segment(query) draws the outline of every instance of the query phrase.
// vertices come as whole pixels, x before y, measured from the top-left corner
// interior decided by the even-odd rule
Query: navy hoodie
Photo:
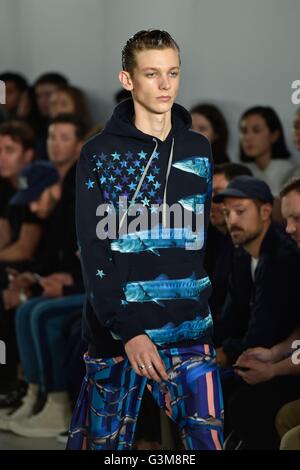
[[[212,320],[208,304],[211,287],[210,281],[203,267],[206,233],[209,219],[212,184],[212,158],[210,144],[205,137],[191,130],[191,119],[189,113],[177,103],[172,106],[172,129],[164,141],[139,131],[133,124],[134,109],[132,100],[126,100],[117,106],[102,133],[95,136],[84,145],[77,166],[76,197],[76,221],[78,242],[86,293],[86,299],[83,320],[83,333],[89,345],[89,354],[94,357],[108,357],[123,353],[126,342],[137,335],[146,334],[160,348],[211,342]],[[174,205],[186,218],[179,228],[176,217],[168,214],[167,207]],[[118,225],[114,234],[108,223],[114,217],[118,219]],[[152,225],[144,224],[153,217]]]

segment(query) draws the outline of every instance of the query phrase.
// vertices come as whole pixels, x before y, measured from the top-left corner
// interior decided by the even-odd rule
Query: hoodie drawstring
[[[166,175],[165,187],[164,191],[163,200],[163,218],[162,223],[164,228],[166,225],[166,206],[167,190],[168,180],[173,160],[173,155],[174,145],[175,139],[173,138],[170,152],[169,157],[167,170]],[[133,196],[131,203],[133,205],[137,196],[138,195],[144,180],[152,161],[158,147],[158,142],[154,137],[153,139],[155,143],[155,147],[152,153],[144,170],[140,180]],[[126,216],[128,212],[129,208],[127,208],[122,217],[120,221],[119,230],[120,230]]]
[[[167,190],[168,180],[171,169],[173,159],[173,155],[174,143],[175,141],[173,137],[169,158],[168,165],[166,176],[166,179],[164,192],[163,201],[163,222],[162,220],[163,227],[166,227],[166,204]]]

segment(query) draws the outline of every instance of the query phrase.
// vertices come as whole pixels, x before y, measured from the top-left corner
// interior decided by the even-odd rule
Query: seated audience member
[[[266,183],[253,177],[241,176],[232,180],[227,189],[214,198],[214,202],[223,202],[228,227],[234,244],[242,246],[249,256],[247,270],[240,269],[239,260],[235,260],[228,297],[219,327],[219,334],[222,338],[222,347],[217,349],[217,360],[222,367],[234,364],[242,353],[250,348],[259,347],[270,348],[284,340],[299,324],[298,314],[299,308],[298,290],[297,285],[300,273],[300,250],[288,237],[283,234],[271,220],[273,197]],[[237,382],[237,390],[231,399],[228,413],[230,423],[242,441],[245,449],[265,449],[277,448],[277,436],[271,416],[275,417],[274,408],[278,409],[279,399],[283,404],[297,396],[298,379],[292,376],[288,378],[288,384],[277,377],[270,386],[253,388],[246,384],[244,372],[238,372],[241,380]],[[295,390],[291,393],[291,385]],[[240,361],[236,366],[241,367]],[[262,412],[263,406],[266,412]],[[268,398],[271,393],[272,399]]]
[[[26,208],[17,206],[13,207],[9,206],[9,200],[17,190],[18,178],[20,171],[34,159],[35,151],[35,139],[32,130],[24,123],[16,121],[11,121],[0,125],[0,194],[1,198],[0,203],[0,255],[1,273],[0,288],[6,287],[7,281],[7,275],[5,269],[8,266],[26,266],[33,256],[40,240],[41,235],[41,231],[39,222],[33,214]]]
[[[293,141],[295,149],[299,152],[300,150],[300,109],[298,109],[295,114],[294,116],[293,123],[293,133],[292,131],[293,137]],[[300,163],[299,163],[295,165],[295,166],[288,174],[288,180],[293,177],[297,177],[300,176]]]
[[[287,147],[282,124],[276,112],[271,107],[257,106],[244,111],[239,123],[240,131],[240,158],[241,162],[247,164],[255,177],[260,178],[268,184],[275,198],[279,196],[280,189],[288,177],[288,172],[292,169],[293,164],[290,160],[290,152]]]
[[[0,106],[0,110],[2,111],[2,115],[0,121],[8,120],[16,117],[18,107],[23,93],[28,87],[27,80],[21,75],[17,73],[11,72],[5,72],[0,75],[0,80],[5,83],[5,104]]]
[[[48,158],[47,154],[46,143],[48,123],[50,118],[49,113],[49,106],[51,95],[53,92],[57,90],[60,86],[64,86],[68,85],[68,81],[66,77],[58,73],[49,72],[42,75],[34,82],[34,87],[36,98],[37,105],[40,116],[40,134],[38,135],[37,148],[37,159],[46,159]]]
[[[219,109],[215,106],[211,104],[198,104],[191,109],[192,125],[192,129],[206,136],[210,142],[212,147],[212,153],[215,165],[227,162],[230,160],[227,153],[228,135],[228,127],[225,118]]]
[[[89,108],[87,98],[83,91],[77,87],[71,86],[64,86],[60,87],[51,94],[49,105],[49,115],[51,119],[55,118],[60,114],[74,114],[79,117],[85,126],[88,131],[91,127],[91,122],[92,122]]]
[[[76,243],[74,205],[63,193],[59,175],[53,164],[46,162],[36,162],[29,167],[25,167],[20,177],[26,182],[26,188],[16,194],[10,203],[29,205],[30,208],[44,223],[43,252],[38,261],[35,271],[16,275],[11,281],[10,292],[18,294],[23,293],[23,303],[16,312],[16,332],[21,363],[28,389],[21,406],[3,416],[0,422],[0,429],[10,430],[25,437],[54,437],[67,430],[71,415],[70,401],[67,391],[66,373],[63,367],[63,359],[67,342],[64,337],[64,322],[83,305],[84,299],[79,260],[75,253],[77,248]],[[46,403],[40,412],[34,415],[34,409],[40,389],[47,395]],[[14,304],[9,307],[18,306]]]
[[[28,87],[22,94],[18,107],[17,111],[16,116],[20,121],[26,122],[31,128],[34,132],[36,136],[40,135],[42,131],[42,125],[43,119],[42,119],[38,109],[34,87]]]
[[[213,287],[212,294],[210,298],[210,306],[215,324],[220,316],[222,308],[224,304],[228,288],[228,281],[231,268],[232,258],[235,248],[229,235],[223,211],[222,204],[217,204],[212,201],[210,216],[210,223],[208,229],[207,241],[205,257],[205,268],[210,278]],[[251,172],[246,166],[235,163],[227,163],[214,166],[213,185],[213,196],[215,196],[227,188],[228,184],[234,177],[245,174],[251,176]]]

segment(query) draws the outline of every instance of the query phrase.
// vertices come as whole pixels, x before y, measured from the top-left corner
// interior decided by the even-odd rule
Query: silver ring
[[[140,365],[137,367],[141,370],[145,369],[145,365],[141,364],[143,365]]]
[[[150,369],[153,368],[153,367],[154,366],[150,365],[146,367],[148,368],[146,369]]]

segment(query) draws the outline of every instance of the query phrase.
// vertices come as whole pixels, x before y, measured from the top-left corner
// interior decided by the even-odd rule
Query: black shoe
[[[18,384],[15,384],[13,388],[5,395],[0,399],[0,409],[11,408],[16,408],[22,405],[22,398],[26,395],[27,389],[27,384],[24,382],[18,382]]]

